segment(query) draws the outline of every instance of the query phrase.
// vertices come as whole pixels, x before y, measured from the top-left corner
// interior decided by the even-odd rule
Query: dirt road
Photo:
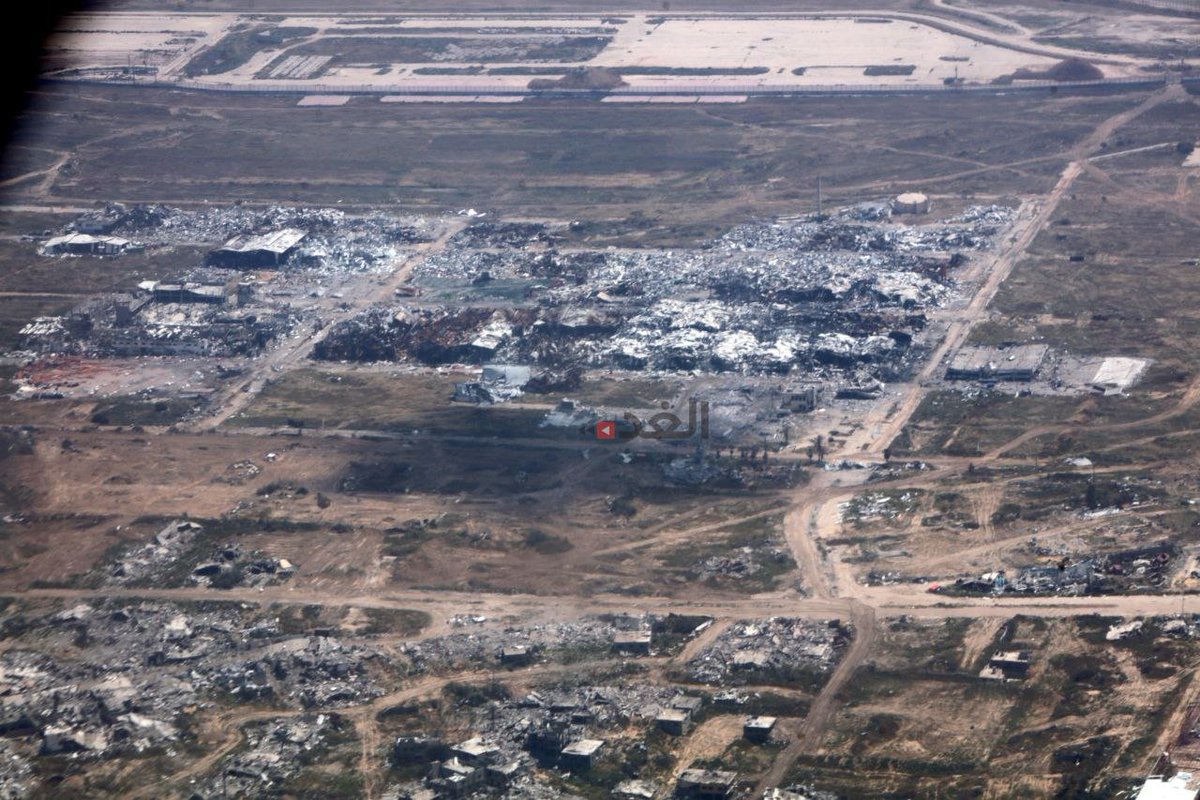
[[[876,617],[900,610],[918,617],[922,611],[952,609],[955,616],[981,617],[996,609],[1008,615],[1013,610],[1007,599],[979,598],[965,603],[930,603],[930,598],[942,599],[915,586],[862,587],[856,584],[848,571],[841,581],[830,581],[817,542],[836,535],[837,516],[831,512],[827,481],[798,490],[795,508],[786,518],[786,539],[814,601],[831,602],[842,598],[855,628],[855,640],[802,723],[794,728],[792,742],[777,758],[756,788],[756,796],[780,785],[801,753],[817,751],[825,728],[835,712],[837,694],[868,656],[875,634]],[[903,386],[899,400],[885,395],[868,414],[866,421],[834,457],[849,458],[878,457],[891,445],[925,398],[929,381],[967,340],[974,326],[986,318],[988,308],[1000,287],[1041,230],[1046,227],[1095,150],[1119,128],[1157,105],[1183,97],[1182,87],[1170,86],[1131,108],[1104,121],[1073,150],[1071,160],[1048,196],[1021,210],[1002,250],[963,279],[979,286],[965,307],[938,315],[939,322],[948,323],[944,335],[912,383]],[[1106,610],[1095,612],[1119,615],[1137,614],[1150,605],[1174,612],[1173,598],[1157,596],[1153,598],[1076,598],[1084,602],[1062,604],[1066,598],[1052,598],[1053,604],[1033,603],[1038,609],[1073,608],[1075,614],[1101,603]],[[1187,391],[1176,408],[1159,416],[1182,413],[1200,399],[1200,378]],[[998,458],[1028,437],[1041,434],[1034,430],[988,455]],[[997,498],[992,501],[976,510],[990,532],[990,513]]]
[[[255,361],[249,378],[240,380],[213,399],[213,409],[209,414],[179,426],[186,430],[201,431],[214,430],[248,406],[269,382],[274,375],[299,366],[308,358],[316,344],[322,340],[340,323],[350,319],[367,308],[393,299],[395,290],[407,282],[416,266],[429,256],[442,250],[451,238],[466,226],[466,220],[455,220],[448,223],[444,231],[437,239],[420,245],[373,291],[365,292],[356,298],[348,296],[330,308],[324,324],[319,330],[313,330],[295,340],[286,340],[279,343],[262,357]]]

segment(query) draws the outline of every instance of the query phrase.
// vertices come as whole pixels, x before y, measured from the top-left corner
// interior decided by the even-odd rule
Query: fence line
[[[90,84],[233,93],[315,95],[385,95],[569,97],[620,96],[710,96],[714,95],[783,96],[814,94],[914,94],[1001,93],[1063,89],[1112,88],[1151,88],[1163,86],[1169,81],[1167,77],[1135,77],[1063,82],[1042,80],[1014,82],[1010,84],[871,84],[857,85],[835,84],[724,85],[712,86],[647,85],[606,89],[538,88],[479,85],[453,86],[402,84],[313,85],[283,81],[237,84],[184,80],[166,81],[154,80],[146,81],[94,78],[46,78],[49,82]],[[1200,77],[1183,77],[1180,82],[1193,83],[1200,81]]]

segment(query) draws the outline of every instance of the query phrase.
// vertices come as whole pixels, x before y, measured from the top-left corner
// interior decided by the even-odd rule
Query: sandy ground
[[[227,15],[126,13],[120,14],[91,13],[71,16],[61,25],[61,34],[48,44],[50,56],[60,66],[75,67],[145,65],[164,66],[200,45],[218,39],[237,19]]]
[[[1057,62],[1058,49],[1042,45],[1041,54],[1021,49],[1035,46],[1034,32],[1024,28],[1002,40],[958,22],[944,29],[916,18],[830,16],[809,18],[628,16],[622,24],[605,23],[604,18],[523,17],[388,18],[353,16],[294,16],[275,19],[281,27],[315,29],[317,33],[258,51],[239,67],[220,74],[187,79],[182,68],[200,51],[248,20],[235,14],[114,14],[73,17],[67,32],[51,49],[51,63],[85,69],[92,75],[137,64],[158,67],[154,77],[202,86],[289,90],[353,90],[404,94],[413,90],[478,89],[481,95],[497,89],[526,89],[531,75],[416,75],[413,70],[431,66],[469,66],[462,64],[400,62],[363,64],[337,61],[317,78],[293,80],[262,79],[255,76],[292,49],[335,36],[377,37],[381,34],[436,37],[454,36],[445,29],[463,28],[463,36],[503,39],[506,35],[533,38],[610,29],[612,42],[590,61],[549,64],[565,71],[582,66],[755,70],[751,75],[626,75],[630,87],[707,91],[725,87],[732,96],[759,87],[871,86],[938,85],[957,76],[966,82],[985,83],[1023,68],[1042,70]],[[1126,57],[1101,66],[1107,78],[1134,75],[1142,65]],[[865,75],[869,66],[912,67],[908,75]],[[1137,37],[1160,36],[1161,22],[1148,17],[1149,23],[1133,29]],[[536,62],[487,62],[488,68],[531,66]],[[531,33],[503,33],[527,28]]]
[[[766,84],[787,84],[797,82],[791,70],[804,66],[803,84],[868,84],[882,82],[938,83],[956,73],[965,80],[985,82],[1021,67],[1041,68],[1054,63],[1052,59],[1015,52],[908,22],[865,23],[849,19],[791,20],[749,19],[673,20],[645,29],[645,34],[630,42],[619,37],[592,62],[603,66],[767,67],[771,73],[753,78]],[[915,65],[912,76],[865,76],[862,71],[869,65]],[[970,59],[962,62],[942,61],[944,57]]]

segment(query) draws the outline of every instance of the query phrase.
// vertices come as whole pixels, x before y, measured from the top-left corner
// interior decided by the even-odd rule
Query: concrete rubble
[[[273,619],[250,616],[238,603],[211,603],[195,606],[158,602],[108,602],[78,605],[40,616],[18,615],[5,618],[3,634],[10,640],[36,630],[39,648],[56,656],[13,647],[0,656],[0,727],[10,736],[30,737],[40,755],[75,754],[82,758],[142,751],[181,740],[196,709],[220,697],[276,702],[281,708],[336,707],[361,704],[383,693],[373,677],[389,667],[381,653],[368,646],[342,643],[332,637],[288,635]]]
[[[423,786],[442,792],[487,784],[507,797],[558,797],[545,791],[549,788],[530,772],[534,766],[563,771],[586,770],[611,740],[626,733],[631,725],[649,730],[658,714],[684,699],[679,691],[669,687],[632,683],[618,685],[561,685],[554,688],[538,688],[519,697],[481,701],[468,700],[471,739],[456,743],[428,737],[401,737],[395,742],[393,762],[397,767],[429,766],[429,772]],[[414,784],[401,792],[413,797],[423,784]],[[645,743],[633,744],[645,754]]]
[[[643,616],[586,617],[582,620],[524,627],[484,628],[468,633],[456,633],[404,643],[398,651],[407,661],[406,667],[410,674],[459,670],[499,661],[505,649],[524,648],[529,662],[567,650],[576,658],[589,653],[597,655],[607,654],[625,634],[641,632],[652,634],[641,654],[648,655],[660,653],[665,647],[673,649],[682,645],[683,638],[693,634],[706,618]],[[474,623],[469,617],[452,621],[462,625]],[[629,648],[626,652],[633,653],[642,648]]]
[[[22,800],[32,794],[34,781],[34,766],[30,759],[17,752],[6,742],[0,741],[0,800]]]
[[[198,540],[205,528],[194,521],[176,520],[169,523],[156,534],[153,541],[118,553],[107,567],[102,580],[107,586],[144,585],[153,582],[161,582],[168,573],[178,572],[176,566],[183,565],[189,584],[229,588],[236,585],[261,586],[288,580],[295,572],[296,566],[287,559],[264,555],[257,552],[245,552],[237,542],[224,542],[205,548]]]
[[[240,205],[189,210],[163,205],[127,205],[112,202],[102,211],[84,215],[68,225],[68,231],[90,230],[133,237],[151,247],[200,242],[218,244],[240,234],[288,229],[304,230],[309,233],[297,255],[299,266],[320,272],[371,271],[402,253],[401,246],[430,241],[441,233],[441,223],[428,218],[385,215],[353,216],[337,209],[273,206],[264,208]]]
[[[122,289],[120,293],[90,298],[65,316],[36,318],[21,330],[26,352],[108,356],[254,356],[275,340],[290,335],[301,322],[321,326],[323,313],[312,300],[342,297],[342,285],[362,273],[392,273],[411,252],[413,246],[441,235],[444,223],[432,219],[376,215],[356,217],[335,209],[223,207],[189,211],[167,206],[111,204],[102,211],[84,215],[67,226],[64,235],[49,240],[57,246],[68,246],[71,242],[96,239],[90,232],[136,237],[150,253],[203,243],[215,247],[229,240],[280,248],[266,264],[252,262],[253,252],[236,251],[242,261],[221,255],[230,252],[228,244],[211,252],[207,264],[183,262],[177,270]],[[274,270],[265,276],[247,267],[254,265]],[[114,257],[130,248],[112,246]]]
[[[110,585],[125,585],[147,578],[173,563],[186,552],[203,529],[199,524],[185,520],[176,520],[169,523],[156,534],[152,542],[136,547],[117,557],[109,567],[105,582]]]
[[[831,672],[849,642],[850,632],[838,623],[777,617],[767,619],[742,622],[733,625],[687,663],[688,676],[694,681],[715,685],[731,685],[740,682],[756,682],[790,675],[798,670],[817,673]]]
[[[966,260],[966,253],[987,248],[1004,225],[1001,215],[981,214],[974,220],[923,226],[859,224],[840,219],[741,226],[702,247],[679,251],[558,249],[555,232],[546,226],[479,224],[457,235],[446,250],[430,257],[414,270],[413,280],[424,292],[419,306],[371,311],[333,331],[320,358],[360,360],[413,360],[424,363],[482,363],[489,361],[559,369],[573,367],[754,373],[817,372],[867,366],[886,379],[903,372],[913,337],[924,327],[927,310],[945,304],[955,292],[950,272]],[[437,303],[456,300],[455,310]]]
[[[350,723],[336,714],[307,714],[296,718],[271,721],[249,727],[245,748],[222,760],[213,777],[191,796],[197,800],[208,800],[217,798],[260,797],[280,790],[281,784],[295,775],[335,738],[350,728]]]
[[[961,577],[942,588],[943,592],[970,594],[1051,594],[1068,596],[1113,594],[1160,590],[1181,567],[1180,550],[1172,541],[1163,541],[1143,546],[1084,558],[1060,557],[1053,563],[1027,567],[1010,576],[1004,569],[972,577]],[[1049,555],[1050,551],[1037,545],[1035,539],[1029,547],[1037,555]]]

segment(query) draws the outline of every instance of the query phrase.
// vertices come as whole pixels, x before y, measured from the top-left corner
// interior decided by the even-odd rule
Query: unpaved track
[[[837,694],[847,685],[869,654],[876,632],[876,617],[874,608],[857,601],[851,601],[851,623],[854,629],[854,637],[843,658],[811,706],[807,715],[801,723],[794,728],[792,741],[777,757],[770,768],[755,788],[755,796],[760,796],[781,784],[800,755],[817,750],[825,729],[835,711]]]
[[[1049,195],[1040,201],[1031,213],[1024,210],[1008,236],[1007,244],[995,258],[975,269],[986,269],[986,274],[966,276],[980,281],[975,294],[964,309],[941,316],[950,320],[945,334],[914,382],[904,387],[899,403],[888,397],[881,399],[856,436],[848,437],[840,456],[844,458],[879,457],[907,423],[927,393],[926,384],[967,340],[973,326],[986,317],[988,307],[999,289],[1040,231],[1047,225],[1094,151],[1120,127],[1160,104],[1186,97],[1181,86],[1168,86],[1132,108],[1105,120],[1072,151],[1072,158]],[[798,490],[796,509],[786,517],[786,539],[814,599],[833,600],[839,596],[838,588],[853,595],[845,600],[855,631],[855,639],[795,734],[790,745],[780,754],[756,788],[756,797],[780,785],[801,753],[817,751],[826,727],[835,712],[836,696],[868,656],[874,639],[876,615],[907,594],[915,605],[921,590],[914,586],[864,587],[843,580],[841,587],[830,584],[815,541],[834,532],[836,516],[820,513],[822,504],[832,501],[811,486]],[[996,543],[990,518],[999,497],[988,496],[977,511],[994,547]],[[1012,608],[989,597],[968,609],[952,604],[959,616],[982,616],[983,602],[1006,613]],[[1200,398],[1200,379],[1196,380],[1175,408],[1164,414],[1181,414]],[[1112,605],[1124,609],[1142,604],[1129,598],[1119,598]],[[988,456],[1003,456],[1004,448]],[[1152,602],[1159,606],[1164,597]]]
[[[1200,376],[1197,376],[1172,408],[1142,419],[1119,423],[1082,425],[1069,423],[1054,425],[1039,426],[1028,430],[1011,440],[987,453],[980,463],[998,458],[1037,438],[1065,433],[1085,427],[1090,432],[1116,432],[1137,429],[1173,419],[1186,413],[1193,408],[1200,399]]]
[[[355,302],[343,302],[327,316],[325,325],[319,330],[309,332],[297,341],[288,340],[278,344],[264,356],[256,361],[253,372],[248,379],[240,379],[214,399],[214,409],[210,414],[180,426],[186,430],[201,431],[213,430],[250,405],[274,375],[299,366],[312,352],[315,345],[326,337],[339,323],[350,319],[372,305],[393,299],[395,290],[408,281],[414,268],[431,254],[441,251],[452,237],[466,226],[465,220],[447,221],[446,230],[436,240],[418,245],[387,279],[381,282],[379,290],[367,294]]]

